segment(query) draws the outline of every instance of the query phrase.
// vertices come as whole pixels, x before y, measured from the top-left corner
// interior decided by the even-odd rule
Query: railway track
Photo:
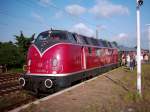
[[[1,105],[0,106],[0,111],[2,112],[6,112],[10,110],[18,107],[31,102],[35,101],[37,98],[31,95],[26,93],[26,92],[20,90],[13,92],[9,92],[9,94],[5,94],[5,96],[1,97],[0,100],[0,104],[3,104]]]
[[[11,79],[6,81],[6,79],[4,78],[1,78],[1,75],[0,78],[3,79],[3,82],[0,83],[0,96],[5,96],[6,100],[5,99],[0,101],[0,106],[1,104],[1,103],[5,102],[6,104],[2,107],[0,107],[1,112],[5,112],[15,108],[19,106],[21,106],[25,104],[30,103],[38,99],[40,99],[32,95],[27,93],[28,92],[23,91],[19,85],[19,83],[17,79],[18,77],[19,79],[19,75],[15,77],[10,76],[8,77],[7,75],[7,79]],[[40,101],[44,100],[43,101],[47,99],[48,98],[52,97],[56,95],[56,96],[63,93],[65,91],[67,91],[71,89],[72,88],[74,88],[84,83],[87,83],[80,81],[83,83],[77,82],[76,84],[78,85],[72,85],[72,87],[62,89],[61,91],[56,91],[56,92],[52,94],[47,97],[43,96],[39,97],[41,98],[46,97]],[[90,80],[93,80],[97,77],[94,78]],[[4,97],[0,97],[0,99],[2,98]],[[36,101],[38,102],[41,100]],[[10,98],[8,97],[9,95],[10,97]],[[5,79],[5,82],[4,80]],[[8,106],[7,104],[8,103]]]
[[[6,94],[7,95],[10,93],[20,90],[22,88],[19,86],[18,77],[19,79],[19,74],[12,74],[9,73],[5,74],[0,74],[0,97],[2,97]]]
[[[0,110],[1,112],[5,112],[12,109],[22,105],[30,102],[36,100],[34,99],[38,99],[34,97],[36,96],[33,96],[27,93],[26,91],[22,90],[20,84],[19,86],[19,82],[18,79],[20,75],[18,74],[13,74],[15,73],[9,74],[11,73],[6,73],[4,74],[0,74]]]

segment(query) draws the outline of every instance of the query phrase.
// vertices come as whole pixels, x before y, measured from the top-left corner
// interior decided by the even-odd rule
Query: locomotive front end
[[[21,75],[20,79],[19,80],[20,84],[24,89],[29,90],[35,92],[49,92],[53,91],[56,87],[57,86],[56,81],[57,81],[56,78],[57,74],[59,74],[63,73],[62,60],[62,47],[60,44],[61,39],[65,38],[65,33],[57,31],[48,31],[40,34],[39,35],[35,41],[30,47],[28,51],[27,58],[26,73]]]

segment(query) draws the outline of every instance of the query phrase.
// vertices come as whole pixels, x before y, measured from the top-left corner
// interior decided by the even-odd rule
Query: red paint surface
[[[28,68],[28,72],[36,74],[53,74],[54,72],[57,74],[69,73],[84,70],[83,63],[84,63],[83,56],[83,47],[85,51],[86,63],[86,69],[92,68],[95,67],[99,67],[103,66],[107,64],[117,63],[118,59],[118,53],[117,49],[109,49],[112,50],[112,54],[110,55],[106,55],[105,53],[108,48],[100,48],[98,49],[103,49],[104,53],[99,56],[96,55],[96,48],[94,47],[92,47],[92,51],[89,55],[88,48],[90,46],[84,46],[72,44],[68,44],[62,43],[63,44],[58,44],[53,46],[53,47],[47,49],[45,53],[41,54],[35,46],[36,45],[32,45],[29,49],[27,57],[27,64],[29,60],[31,60],[31,64],[26,68]],[[56,67],[53,67],[52,65],[52,61],[53,59],[57,59],[58,63]]]

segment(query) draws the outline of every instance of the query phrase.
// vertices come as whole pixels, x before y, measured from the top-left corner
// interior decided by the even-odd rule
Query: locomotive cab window
[[[76,41],[72,34],[70,33],[68,33],[68,38],[71,43],[76,43]]]
[[[56,32],[58,31],[54,31],[50,34],[50,38],[54,40],[67,40],[66,35],[66,33],[64,32],[58,32],[60,31]]]
[[[36,42],[39,42],[47,40],[48,41],[61,41],[59,40],[63,41],[61,40],[67,40],[66,35],[66,33],[64,32],[56,31],[52,31],[50,32],[46,32],[39,34],[36,40]]]
[[[86,44],[85,40],[84,39],[81,35],[77,35],[77,40],[79,44]]]
[[[44,34],[40,34],[37,38],[37,40],[41,41],[46,40],[48,39],[49,35],[45,33]]]

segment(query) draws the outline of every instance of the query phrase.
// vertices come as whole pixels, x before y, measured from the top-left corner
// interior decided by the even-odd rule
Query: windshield
[[[67,33],[63,31],[48,31],[40,33],[34,43],[36,45],[40,52],[44,52],[48,47],[60,42],[68,42],[67,37]]]
[[[57,31],[53,31],[51,32],[45,32],[38,35],[40,36],[38,36],[36,41],[38,42],[41,41],[39,42],[44,41],[57,41],[66,40],[67,38],[66,37],[66,33],[64,32]]]

